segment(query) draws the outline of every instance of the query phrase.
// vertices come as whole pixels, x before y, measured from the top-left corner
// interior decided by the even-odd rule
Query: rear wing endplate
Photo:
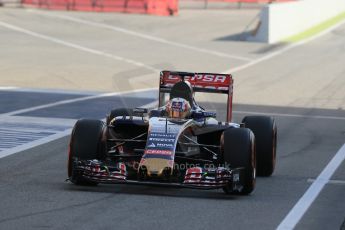
[[[165,102],[165,94],[170,92],[174,84],[180,81],[188,81],[191,85],[194,92],[215,93],[228,94],[227,105],[227,122],[230,122],[232,118],[232,107],[233,85],[233,79],[231,74],[205,73],[180,72],[172,71],[161,71],[160,75],[159,92],[159,106],[163,106]]]

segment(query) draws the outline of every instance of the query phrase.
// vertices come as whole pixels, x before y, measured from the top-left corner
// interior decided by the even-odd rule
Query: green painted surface
[[[345,12],[342,13],[334,17],[315,26],[302,32],[292,36],[282,40],[284,41],[282,42],[297,42],[304,39],[308,38],[317,34],[345,19]]]

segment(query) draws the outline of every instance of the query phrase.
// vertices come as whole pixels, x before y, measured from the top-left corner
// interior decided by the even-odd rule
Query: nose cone
[[[138,168],[142,167],[147,169],[147,176],[150,177],[157,177],[162,178],[168,176],[170,176],[172,173],[172,166],[173,162],[169,160],[156,158],[151,158],[143,160],[140,164]],[[167,175],[167,171],[168,173],[170,175]]]

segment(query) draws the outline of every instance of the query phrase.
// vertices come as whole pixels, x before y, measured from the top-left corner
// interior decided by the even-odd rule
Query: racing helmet
[[[189,116],[191,112],[191,107],[189,102],[183,98],[178,97],[171,99],[167,104],[166,109],[167,113],[170,118],[176,118],[183,119]]]

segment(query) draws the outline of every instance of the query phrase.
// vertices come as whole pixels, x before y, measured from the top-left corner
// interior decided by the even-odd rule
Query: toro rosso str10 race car
[[[276,124],[273,118],[264,116],[245,116],[240,124],[231,122],[232,114],[233,77],[229,74],[216,74],[162,71],[160,75],[159,92],[159,107],[151,110],[140,108],[114,108],[107,117],[106,121],[84,119],[78,120],[73,129],[69,145],[68,168],[68,178],[72,183],[82,185],[94,185],[102,183],[148,185],[156,185],[202,189],[222,189],[229,194],[250,194],[255,188],[256,176],[269,176],[273,173],[275,166],[277,134]],[[227,94],[227,117],[226,122],[216,121],[216,113],[203,109],[195,100],[193,95],[198,92]]]

